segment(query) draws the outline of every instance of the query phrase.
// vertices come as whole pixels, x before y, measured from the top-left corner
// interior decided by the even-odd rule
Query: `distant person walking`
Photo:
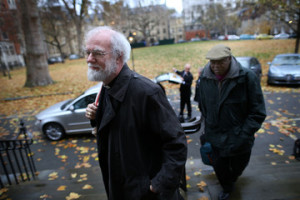
[[[187,105],[187,109],[188,115],[187,120],[191,119],[192,115],[191,100],[190,102],[191,94],[191,87],[193,80],[193,76],[190,71],[191,66],[189,65],[191,64],[186,64],[183,71],[178,71],[177,69],[173,68],[174,72],[181,76],[183,81],[180,86],[180,112],[179,117],[181,120],[184,119],[184,111],[185,105]]]
[[[86,117],[91,120],[92,126],[96,127],[96,133],[100,167],[107,195],[109,200],[184,200],[179,192],[179,187],[187,156],[187,148],[186,137],[174,111],[168,101],[162,89],[152,81],[130,70],[126,63],[130,55],[130,44],[124,35],[107,27],[98,27],[88,32],[86,36],[85,45],[86,60],[88,64],[88,79],[92,81],[102,81],[104,86],[101,91],[99,99],[99,106],[95,103],[89,104],[86,110]]]
[[[200,84],[201,76],[200,78],[203,68],[204,67],[199,67],[198,70],[198,79],[196,81],[195,91],[194,102],[195,100],[198,104],[198,107],[200,111],[200,91],[199,93]]]
[[[219,200],[226,200],[230,198],[230,193],[234,190],[234,186],[238,178],[242,173],[248,164],[255,138],[254,134],[261,126],[266,116],[265,104],[263,95],[258,78],[251,70],[243,68],[232,55],[229,47],[220,44],[215,46],[207,53],[206,58],[210,60],[204,69],[201,76],[200,93],[200,108],[205,121],[205,132],[204,136],[206,141],[212,144],[213,152],[212,158],[214,170],[223,190],[218,197]]]

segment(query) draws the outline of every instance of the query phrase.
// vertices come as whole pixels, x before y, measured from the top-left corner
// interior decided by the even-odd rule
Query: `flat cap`
[[[210,50],[209,50],[206,56],[206,59],[213,60],[220,60],[226,57],[232,56],[231,55],[231,49],[228,47],[222,44],[219,44],[215,46]]]

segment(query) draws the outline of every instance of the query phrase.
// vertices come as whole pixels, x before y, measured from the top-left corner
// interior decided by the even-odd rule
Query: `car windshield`
[[[61,106],[61,110],[63,110],[68,104],[74,100],[75,99],[71,99],[67,101]]]
[[[237,60],[242,66],[242,67],[247,68],[250,67],[248,66],[249,64],[248,60],[244,59],[237,59]]]
[[[292,56],[286,56],[276,57],[272,63],[274,65],[300,65],[300,56],[290,55]]]

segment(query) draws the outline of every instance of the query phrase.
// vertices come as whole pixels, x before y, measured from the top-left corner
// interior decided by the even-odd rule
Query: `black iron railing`
[[[33,158],[33,154],[30,148],[30,146],[33,142],[31,134],[27,131],[25,126],[21,120],[20,125],[19,133],[14,139],[8,139],[0,140],[0,187],[3,188],[7,184],[12,185],[12,179],[14,179],[16,184],[19,184],[20,181],[28,181],[35,178],[36,169]],[[18,139],[21,135],[22,139]]]

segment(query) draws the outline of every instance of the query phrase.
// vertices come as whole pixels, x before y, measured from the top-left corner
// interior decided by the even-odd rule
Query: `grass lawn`
[[[151,47],[133,49],[134,57],[135,71],[151,79],[162,73],[171,72],[173,67],[182,70],[185,63],[190,63],[192,67],[191,71],[196,81],[197,77],[197,71],[198,67],[203,66],[207,63],[205,56],[207,51],[216,44],[222,43],[230,47],[234,56],[253,56],[258,58],[262,65],[264,77],[262,77],[261,84],[264,91],[281,92],[300,92],[300,89],[296,88],[269,86],[266,83],[266,74],[268,70],[267,62],[272,60],[276,54],[285,53],[293,53],[296,40],[265,40],[243,41],[203,41]],[[91,86],[97,83],[88,81],[86,76],[87,66],[85,59],[67,60],[64,64],[60,64],[49,65],[49,71],[52,78],[56,84],[42,87],[28,88],[24,88],[26,77],[26,69],[22,68],[11,71],[12,79],[10,80],[6,77],[0,76],[1,83],[0,98],[1,103],[0,110],[0,116],[12,116],[33,115],[51,105],[59,101],[75,97]],[[16,97],[29,97],[24,99],[8,101],[4,99]],[[177,87],[178,85],[165,84],[166,89]],[[132,70],[131,58],[127,63]]]

